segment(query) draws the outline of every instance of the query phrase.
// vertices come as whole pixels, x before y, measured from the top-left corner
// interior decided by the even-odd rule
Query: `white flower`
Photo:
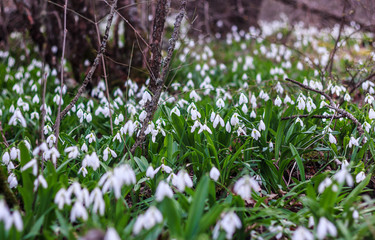
[[[248,98],[242,93],[241,92],[239,99],[239,105],[246,104],[248,103]]]
[[[212,134],[212,132],[210,128],[205,124],[203,125],[201,125],[199,130],[198,133],[199,134],[203,132],[203,131],[207,131],[208,133]]]
[[[152,101],[152,97],[148,91],[146,91],[143,93],[142,100],[144,104],[148,102],[149,100],[151,102]]]
[[[88,151],[88,147],[87,147],[86,143],[83,143],[82,148],[81,146],[81,151],[86,152]]]
[[[61,188],[56,194],[54,201],[56,205],[57,204],[59,209],[61,210],[65,204],[70,205],[71,203],[70,194],[65,190],[67,189]]]
[[[300,123],[300,125],[303,129],[304,124],[302,120],[298,117],[296,119],[296,123]]]
[[[363,127],[366,131],[366,132],[370,133],[369,132],[371,128],[371,125],[369,123],[365,122],[363,123]]]
[[[331,186],[332,182],[332,180],[331,179],[327,177],[327,178],[320,183],[318,187],[318,191],[319,193],[323,193],[326,188],[330,186]]]
[[[354,210],[352,214],[353,219],[358,219],[359,217],[359,212],[356,210]]]
[[[274,102],[275,106],[280,107],[282,103],[282,101],[278,95]]]
[[[196,102],[201,100],[201,97],[194,91],[196,90],[192,90],[189,96],[191,98],[189,99],[194,99],[195,103]]]
[[[347,92],[344,96],[344,100],[348,102],[352,101],[351,100],[351,97]]]
[[[161,213],[155,206],[151,206],[144,214],[140,214],[137,219],[133,227],[133,233],[136,235],[140,233],[142,229],[144,229],[148,230],[155,226],[157,224],[162,222],[163,221],[163,217]]]
[[[292,238],[292,240],[314,240],[314,237],[312,233],[307,229],[305,227],[299,226],[294,232]]]
[[[213,126],[215,129],[220,122],[220,124],[223,128],[224,126],[224,121],[219,114],[212,113],[211,116],[211,122],[213,122]]]
[[[229,121],[227,122],[225,127],[227,132],[230,133],[231,131],[231,126]]]
[[[265,130],[266,128],[265,124],[264,124],[263,120],[260,120],[259,127],[259,131]]]
[[[147,115],[147,113],[144,109],[140,114],[139,117],[139,121],[142,122],[146,119]]]
[[[103,160],[106,161],[108,160],[109,153],[111,154],[113,158],[116,158],[117,156],[116,152],[111,149],[108,147],[103,151]]]
[[[67,154],[68,152],[68,158],[73,159],[78,157],[79,155],[79,150],[77,146],[70,146],[72,147],[68,147],[64,150]]]
[[[341,170],[337,172],[334,176],[334,180],[335,178],[340,184],[345,182],[346,180],[347,185],[351,187],[353,186],[353,179],[351,175],[348,171],[346,167],[343,166]]]
[[[330,133],[329,136],[329,141],[331,144],[335,144],[336,146],[337,142],[337,141],[335,137]]]
[[[21,168],[21,172],[25,171],[26,170],[31,167],[32,167],[32,171],[34,176],[37,176],[38,168],[37,161],[35,158],[31,160],[27,163]]]
[[[155,197],[156,201],[161,202],[165,197],[172,198],[173,196],[173,192],[169,185],[166,182],[162,181],[161,182],[160,181],[156,190]]]
[[[83,202],[77,201],[76,201],[71,210],[70,217],[71,222],[75,222],[77,218],[82,218],[83,220],[87,220],[88,218],[88,214],[85,208],[82,203]]]
[[[16,148],[14,147],[12,147],[10,152],[10,156],[11,160],[15,160],[18,156],[18,152]]]
[[[225,105],[225,104],[222,98],[219,98],[216,102],[216,106],[219,108],[223,108]]]
[[[250,118],[256,118],[256,114],[254,110],[252,110],[252,112],[250,114]]]
[[[193,133],[198,126],[199,128],[202,124],[198,121],[195,121],[192,127],[191,128],[191,133]]]
[[[352,136],[350,139],[349,144],[349,148],[352,148],[352,146],[359,146],[359,138],[357,138],[357,139]]]
[[[95,188],[91,193],[89,197],[89,201],[93,206],[93,212],[98,213],[98,210],[100,215],[104,215],[105,209],[105,204],[101,190],[99,188]]]
[[[362,171],[356,175],[356,183],[359,183],[363,181],[366,177],[365,173]]]
[[[49,136],[46,140],[47,143],[50,149],[52,146],[53,146],[56,141],[56,138],[53,134]]]
[[[369,111],[369,118],[372,119],[370,120],[375,119],[375,111],[371,108]]]
[[[12,215],[12,221],[14,225],[18,231],[22,231],[23,229],[23,223],[22,218],[19,212],[20,211],[15,210]]]
[[[239,117],[238,113],[234,113],[231,118],[230,121],[231,125],[234,126],[235,126],[239,124],[239,118],[237,117]]]
[[[221,220],[218,221],[213,231],[213,239],[217,239],[219,236],[219,230],[222,229],[226,232],[226,238],[228,239],[232,239],[236,229],[240,229],[242,226],[241,220],[239,218],[233,211],[231,211],[224,214],[222,214],[222,216]]]
[[[26,121],[21,112],[19,109],[20,108],[17,108],[14,113],[12,117],[11,117],[9,121],[9,125],[11,125],[15,126],[19,123],[17,122],[21,123],[22,128],[23,127],[26,127]]]
[[[18,183],[17,179],[14,173],[10,173],[12,174],[9,174],[7,181],[8,181],[9,185],[10,188],[14,188],[17,187]]]
[[[89,134],[84,138],[89,140],[89,143],[93,143],[91,142],[96,141],[96,137],[95,137],[94,133],[91,133]]]
[[[86,155],[82,162],[82,168],[85,168],[89,166],[93,168],[94,172],[95,171],[99,168],[100,164],[99,158],[95,152],[94,152],[90,155]]]
[[[111,227],[110,229],[109,227],[104,237],[104,240],[121,240],[120,236],[118,234],[115,229]]]
[[[120,198],[121,194],[121,189],[123,185],[127,185],[128,186],[136,183],[136,177],[134,172],[132,168],[128,164],[125,164],[118,166],[111,171],[108,171],[104,174],[102,176],[99,182],[99,186],[102,186],[102,192],[105,193],[110,189],[112,188],[114,192],[116,199]]]
[[[280,239],[282,237],[283,233],[283,227],[279,225],[278,226],[274,226],[272,224],[269,228],[270,232],[272,233],[276,233],[276,234],[275,238],[278,239]]]
[[[246,104],[243,104],[242,108],[240,109],[246,114],[248,112],[248,108],[247,108]]]
[[[210,171],[210,178],[215,181],[216,181],[218,180],[220,175],[220,172],[214,165]]]
[[[177,107],[176,105],[171,111],[170,115],[171,114],[172,116],[172,113],[177,115],[178,116],[182,115],[180,113],[180,111]]]
[[[39,185],[43,185],[41,186],[46,189],[48,186],[48,185],[44,177],[42,176],[44,175],[40,175],[35,179],[34,184],[34,192],[38,189]]]
[[[153,179],[155,175],[157,172],[155,172],[154,168],[151,166],[149,166],[146,171],[146,176],[152,179]]]
[[[317,229],[317,235],[318,239],[324,239],[327,235],[331,235],[332,237],[336,237],[337,235],[337,230],[334,224],[328,220],[324,217],[321,217],[318,224]]]
[[[305,102],[305,101],[301,95],[300,95],[297,100],[297,108],[300,110],[304,110],[306,105]]]
[[[2,162],[6,165],[8,165],[10,161],[10,156],[8,152],[7,151],[3,154],[2,158]]]
[[[233,189],[235,193],[239,195],[245,200],[249,200],[251,197],[251,191],[253,190],[258,192],[261,190],[259,185],[257,181],[253,178],[247,175],[238,180],[235,184]]]
[[[195,109],[197,108],[192,108],[190,112],[191,116],[192,121],[193,120],[198,120],[196,119],[201,118],[201,114],[199,113],[200,112]]]
[[[254,128],[251,133],[251,137],[255,139],[256,140],[258,140],[261,135],[259,131],[258,130]]]
[[[314,104],[312,99],[309,97],[308,96],[306,103],[306,107],[308,112],[310,112],[315,109],[316,109],[316,105]]]

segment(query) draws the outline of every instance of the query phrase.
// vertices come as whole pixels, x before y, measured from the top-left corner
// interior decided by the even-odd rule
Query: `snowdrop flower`
[[[279,225],[277,226],[273,226],[273,225],[269,227],[270,232],[273,233],[277,233],[275,237],[276,239],[280,239],[282,237],[283,233],[283,227]]]
[[[173,193],[171,188],[170,187],[166,182],[162,181],[161,182],[160,181],[156,190],[155,197],[155,198],[157,202],[161,202],[165,197],[171,198],[173,197]]]
[[[48,185],[44,177],[42,176],[44,175],[40,175],[35,179],[34,184],[34,192],[38,189],[39,185],[43,185],[42,186],[45,190],[48,186]]]
[[[15,210],[12,215],[12,220],[13,224],[18,231],[22,231],[23,229],[23,223],[22,218],[18,210]]]
[[[293,102],[290,97],[287,95],[286,95],[284,99],[284,103],[286,104],[291,103],[289,104],[294,104],[294,100]]]
[[[136,125],[135,121],[134,124],[132,120],[128,120],[124,126],[123,127],[121,133],[124,134],[128,133],[130,137],[131,136],[132,136],[135,130],[137,125]]]
[[[139,121],[142,122],[146,119],[147,115],[147,113],[144,109],[140,114],[139,117]]]
[[[297,108],[300,110],[304,110],[306,106],[305,101],[303,98],[304,97],[299,96],[297,100]]]
[[[10,161],[10,156],[8,152],[5,152],[2,157],[2,162],[6,165],[8,165]]]
[[[242,93],[241,92],[239,99],[239,105],[247,104],[248,102],[248,98]]]
[[[304,227],[300,226],[294,232],[292,238],[292,240],[314,240],[314,236],[313,235],[309,230]]]
[[[369,111],[369,117],[371,120],[375,119],[375,111],[371,108]]]
[[[133,227],[133,231],[134,235],[138,235],[141,231],[143,229],[149,230],[157,224],[162,222],[163,221],[163,217],[161,213],[155,206],[151,206],[144,214],[140,214],[137,219]]]
[[[347,92],[344,96],[344,100],[348,102],[352,101],[351,100],[351,97]]]
[[[367,94],[364,100],[366,102],[364,103],[372,104],[373,100],[374,102],[374,97],[369,94]]]
[[[77,218],[81,218],[86,221],[88,218],[88,214],[85,208],[82,203],[83,202],[77,201],[76,201],[71,210],[70,218],[71,222],[75,222]]]
[[[94,134],[95,133],[91,133],[89,134],[84,138],[87,139],[88,139],[89,143],[93,143],[91,142],[96,141],[96,138]]]
[[[189,99],[194,99],[195,102],[201,101],[201,97],[194,91],[196,90],[192,90],[189,96],[191,98]]]
[[[86,114],[84,115],[86,120],[88,123],[92,121],[92,117],[91,113]]]
[[[181,116],[180,111],[177,107],[176,105],[171,111],[170,115],[174,114],[178,116],[180,116],[180,114]]]
[[[18,186],[18,182],[16,177],[14,173],[13,173],[9,174],[9,175],[7,180],[10,188],[14,188]]]
[[[206,131],[211,134],[212,134],[212,132],[210,128],[205,124],[203,125],[201,125],[199,130],[198,133],[199,134],[200,134],[204,131]]]
[[[329,136],[329,141],[331,144],[335,144],[336,146],[337,142],[337,141],[335,137],[330,133]]]
[[[11,117],[9,121],[9,125],[11,125],[15,126],[19,123],[18,122],[20,123],[22,127],[26,127],[27,126],[26,124],[26,120],[23,116],[20,110],[18,109],[20,108],[17,108],[14,113],[12,117]]]
[[[103,151],[103,160],[106,161],[108,160],[109,153],[111,154],[113,158],[116,158],[117,156],[116,152],[111,149],[108,147]]]
[[[87,147],[86,143],[83,143],[82,148],[81,146],[81,151],[86,152],[88,151],[88,147]]]
[[[121,240],[120,236],[118,234],[115,229],[111,227],[110,229],[109,227],[104,237],[104,240]]]
[[[251,197],[251,191],[253,190],[259,192],[261,189],[257,181],[253,178],[247,175],[238,180],[235,184],[233,189],[235,193],[239,195],[245,200],[249,200]]]
[[[254,127],[251,133],[251,137],[255,139],[256,140],[258,140],[261,135],[259,131],[256,129]]]
[[[216,106],[220,109],[224,107],[225,105],[225,104],[222,98],[219,98],[216,102]]]
[[[6,229],[9,230],[12,224],[12,221],[10,212],[8,207],[4,199],[0,199],[0,221],[3,221],[5,226],[6,226]]]
[[[264,101],[268,101],[269,99],[269,95],[262,90],[261,91],[259,95],[259,98],[263,99]]]
[[[252,110],[252,112],[250,114],[250,118],[256,118],[256,114],[254,110]]]
[[[243,104],[242,108],[240,109],[246,114],[248,112],[248,108],[247,108],[246,104]]]
[[[136,182],[136,177],[134,172],[130,165],[126,164],[123,164],[113,169],[113,171],[109,171],[103,175],[102,176],[99,182],[99,186],[102,186],[102,192],[105,193],[111,188],[114,190],[114,193],[117,200],[121,195],[121,189],[123,185],[130,186],[128,185],[135,184]]]
[[[327,235],[331,235],[332,237],[336,237],[337,235],[337,230],[334,224],[328,220],[324,217],[321,217],[318,224],[317,229],[317,235],[318,239],[324,239]]]
[[[353,180],[352,176],[349,172],[346,167],[341,167],[343,168],[334,175],[334,179],[341,184],[345,182],[346,180],[346,182],[349,187],[352,187],[353,185]]]
[[[193,187],[193,183],[188,173],[184,170],[180,170],[177,175],[173,175],[172,179],[172,183],[180,192],[184,192],[185,188],[185,187],[189,187],[189,188]]]
[[[54,201],[56,205],[57,204],[59,209],[61,210],[65,204],[70,205],[71,203],[71,201],[70,196],[66,190],[67,189],[61,188],[56,194]]]
[[[190,112],[191,116],[191,119],[195,121],[196,120],[199,118],[201,118],[201,113],[200,115],[199,111],[194,108],[192,108]]]
[[[327,187],[331,186],[332,182],[332,180],[331,179],[327,177],[327,178],[320,183],[318,187],[318,191],[320,194],[324,192],[324,191]]]
[[[151,102],[152,101],[152,97],[148,91],[146,91],[143,93],[142,100],[145,105],[149,100]]]
[[[157,172],[155,172],[154,168],[151,166],[149,166],[146,171],[146,176],[152,179],[153,179],[155,175]]]
[[[371,129],[371,125],[369,123],[365,122],[363,124],[363,129],[364,127],[365,131],[369,133],[370,129]]]
[[[282,101],[278,95],[274,102],[275,106],[280,107],[282,103]]]
[[[32,121],[34,119],[39,120],[39,113],[37,112],[33,112],[32,111],[31,116]]]
[[[314,217],[312,216],[309,217],[308,227],[310,228],[314,227],[315,223],[314,221]]]
[[[359,212],[356,210],[354,210],[352,214],[353,219],[358,219],[359,217]]]
[[[219,114],[212,113],[211,116],[211,122],[213,122],[213,127],[216,128],[219,123],[220,123],[220,124],[223,128],[225,124],[224,125],[224,121]]]
[[[18,156],[18,152],[16,148],[14,147],[12,147],[10,152],[10,156],[11,160],[15,160]]]
[[[222,214],[222,216],[221,220],[218,221],[213,231],[213,239],[217,239],[219,236],[219,230],[222,229],[226,232],[226,238],[228,239],[232,239],[236,229],[240,229],[242,226],[241,220],[239,218],[234,212],[235,211],[231,211],[224,214]]]
[[[259,127],[259,131],[265,130],[266,128],[264,123],[263,120],[260,120]]]
[[[39,104],[39,100],[40,102],[38,95],[35,95],[32,100],[32,104],[33,103]]]
[[[105,209],[105,204],[101,190],[99,188],[95,188],[91,193],[89,197],[89,201],[93,206],[93,212],[98,213],[98,210],[100,215],[104,215]]]
[[[31,167],[32,167],[32,171],[34,176],[37,176],[38,168],[36,159],[35,158],[31,160],[27,163],[21,168],[21,172],[22,172],[26,170]]]
[[[296,123],[299,123],[302,128],[304,127],[304,124],[302,120],[298,117],[296,119]]]
[[[238,113],[234,113],[231,118],[230,121],[231,125],[234,126],[238,125],[240,120],[239,120],[238,116],[239,117]]]
[[[214,165],[210,171],[210,178],[215,181],[216,181],[218,180],[220,175],[220,172]]]
[[[229,120],[226,124],[225,128],[228,133],[232,132],[231,131],[231,126]]]
[[[366,177],[365,173],[362,171],[356,175],[356,183],[359,183],[363,181]]]
[[[191,128],[191,133],[193,133],[198,126],[199,128],[202,124],[198,121],[195,121],[192,127]]]
[[[349,148],[352,148],[352,146],[359,146],[359,138],[357,138],[357,139],[352,136],[350,139],[349,144]]]
[[[84,168],[88,166],[90,166],[94,169],[92,170],[96,171],[98,167],[99,169],[100,163],[99,159],[96,153],[94,152],[90,155],[86,155],[82,162],[82,167]]]
[[[54,144],[55,142],[56,144],[56,138],[53,134],[49,136],[46,140],[47,143],[50,149]]]
[[[46,127],[45,125],[43,129],[44,135],[46,135],[50,132],[52,132],[52,128],[48,125],[46,125]]]
[[[313,110],[316,109],[316,105],[312,102],[314,101],[309,97],[308,96],[306,103],[306,108],[309,113]]]

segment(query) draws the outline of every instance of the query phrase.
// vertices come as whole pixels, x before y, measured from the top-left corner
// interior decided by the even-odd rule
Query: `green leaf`
[[[293,144],[290,143],[289,145],[293,155],[293,158],[294,156],[297,163],[298,167],[300,171],[300,174],[302,181],[305,181],[305,175],[304,166],[302,160],[302,159],[296,149],[293,145]]]
[[[186,239],[196,239],[196,237],[198,233],[199,227],[203,213],[205,204],[205,201],[208,195],[209,185],[210,181],[208,177],[209,176],[203,176],[198,185],[190,208],[188,217],[187,221],[186,232]]]

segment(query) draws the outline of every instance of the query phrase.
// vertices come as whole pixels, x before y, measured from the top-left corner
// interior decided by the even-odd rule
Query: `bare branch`
[[[166,15],[165,11],[165,0],[159,0],[158,5],[156,11],[154,22],[154,27],[153,31],[159,31],[158,33],[153,33],[153,42],[151,45],[151,49],[152,53],[150,66],[151,65],[150,71],[156,71],[153,74],[154,79],[151,78],[150,84],[150,88],[154,87],[155,91],[152,100],[147,102],[145,108],[147,115],[143,123],[139,134],[136,140],[131,149],[131,152],[133,155],[137,147],[144,142],[145,136],[145,131],[148,125],[152,120],[155,112],[157,109],[159,100],[164,84],[167,72],[168,72],[170,63],[172,57],[176,42],[178,40],[180,29],[181,23],[185,15],[187,0],[182,0],[181,3],[179,14],[177,15],[171,39],[169,41],[169,46],[167,56],[164,62],[163,68],[161,72],[161,78],[155,77],[160,75],[161,58],[160,49],[158,44],[160,44],[159,35],[160,31],[163,29]],[[151,82],[154,82],[155,86],[151,86]],[[158,6],[163,4],[164,6]],[[157,18],[165,18],[163,19],[159,19]],[[163,25],[160,23],[163,22]]]
[[[9,145],[3,131],[2,124],[1,120],[0,122],[0,132],[2,136],[3,140],[3,144],[4,143],[6,147],[9,147]]]
[[[106,46],[113,18],[117,4],[117,0],[114,0],[113,4],[111,6],[110,14],[109,14],[106,27],[104,36],[103,37],[100,48],[96,57],[92,65],[83,82],[77,93],[70,103],[69,103],[61,113],[60,120],[61,121],[68,112],[75,104],[84,91],[87,85],[91,80],[94,73],[98,65],[102,55],[103,55],[106,49]],[[55,123],[54,129],[56,128],[56,124]]]
[[[302,115],[294,115],[286,117],[282,117],[281,120],[286,120],[298,118],[308,118],[325,119],[332,119],[330,118],[337,119],[344,117],[340,115],[337,116],[333,115],[314,115],[304,114]]]
[[[56,125],[55,131],[55,135],[56,139],[55,146],[57,148],[59,136],[60,120],[61,120],[60,116],[61,114],[62,94],[63,85],[64,79],[64,62],[66,43],[67,28],[66,26],[67,10],[68,0],[65,0],[64,11],[64,25],[63,34],[62,51],[61,62],[61,66],[60,73],[61,71],[60,82],[60,93],[58,109],[55,126]]]

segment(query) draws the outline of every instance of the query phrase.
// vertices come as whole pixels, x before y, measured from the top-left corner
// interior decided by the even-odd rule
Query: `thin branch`
[[[151,79],[150,84],[154,81],[155,87],[155,91],[152,100],[147,102],[145,108],[147,115],[143,123],[139,134],[136,140],[131,149],[131,153],[134,154],[135,150],[144,142],[145,138],[145,131],[148,125],[152,121],[155,111],[157,110],[158,104],[160,97],[164,84],[166,75],[169,69],[170,62],[172,57],[176,42],[179,36],[180,28],[182,21],[185,15],[186,9],[187,0],[182,0],[181,3],[180,9],[175,21],[174,28],[171,39],[169,41],[169,45],[167,57],[166,56],[161,74],[161,79],[157,78]],[[154,22],[154,26],[153,31],[160,31],[157,33],[153,32],[153,42],[151,45],[151,50],[152,54],[151,59],[151,71],[155,71],[154,76],[159,76],[159,72],[161,61],[160,47],[159,45],[160,43],[159,34],[161,34],[160,30],[164,29],[164,24],[166,15],[165,11],[165,4],[166,4],[164,0],[159,0],[156,11]],[[159,66],[157,69],[154,67]],[[164,6],[158,6],[163,4]],[[165,18],[163,19],[157,19],[159,18]]]
[[[284,79],[295,84],[307,90],[312,91],[318,93],[323,96],[330,101],[330,105],[326,107],[328,107],[334,110],[343,117],[349,118],[351,120],[356,124],[358,132],[361,138],[364,133],[364,131],[361,123],[350,113],[343,109],[338,107],[333,100],[329,95],[322,91],[317,90],[313,89],[312,88],[294,80],[288,78]]]
[[[40,133],[40,138],[42,143],[44,140],[44,128],[45,124],[46,106],[45,99],[46,93],[47,77],[47,73],[44,73],[43,76],[43,85],[42,98],[41,115]],[[44,65],[43,68],[43,72],[45,68],[45,66]]]
[[[94,73],[98,65],[102,55],[103,55],[106,49],[106,45],[108,40],[109,32],[110,29],[117,4],[117,0],[114,0],[113,4],[111,6],[110,14],[109,14],[105,31],[100,48],[96,57],[93,63],[82,84],[74,98],[72,100],[65,108],[61,113],[60,120],[61,121],[64,117],[70,110],[75,104],[78,100],[79,98],[85,90],[87,85],[91,80]],[[54,128],[56,128],[56,124],[55,123]]]
[[[106,67],[105,62],[104,56],[102,53],[101,58],[102,64],[104,76],[106,87],[106,95],[109,107],[110,126],[111,131],[111,135],[113,135],[113,131],[112,114],[112,110],[110,100],[109,91],[109,87],[107,77]],[[98,25],[96,21],[96,14],[94,15],[96,24],[95,25],[97,33],[98,42],[100,45],[101,40],[100,37],[100,33]]]
[[[9,145],[3,131],[2,124],[1,120],[0,123],[0,132],[2,136],[3,140],[3,142],[8,149]]]
[[[58,109],[55,126],[56,124],[55,133],[55,139],[56,137],[55,147],[57,148],[59,137],[60,122],[61,118],[60,119],[61,111],[62,97],[62,93],[64,78],[64,61],[66,44],[67,26],[66,27],[67,10],[68,0],[65,0],[64,11],[64,25],[63,34],[62,51],[61,62],[61,66],[60,73],[61,71],[60,82],[60,92]],[[56,169],[56,164],[55,167]]]
[[[286,117],[282,117],[281,120],[286,120],[298,118],[308,118],[325,119],[332,119],[330,118],[337,119],[344,117],[340,115],[336,116],[332,115],[313,115],[305,114],[303,115],[294,115]]]

